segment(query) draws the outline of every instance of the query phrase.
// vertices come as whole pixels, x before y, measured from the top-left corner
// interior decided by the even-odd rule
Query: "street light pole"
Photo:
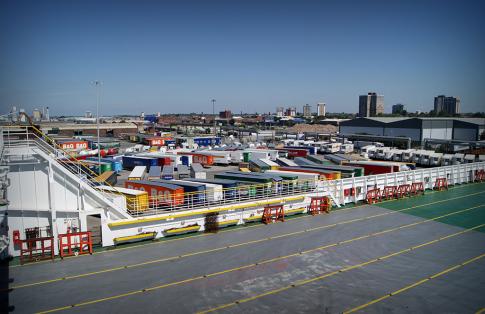
[[[101,151],[100,144],[100,137],[99,118],[99,112],[100,92],[100,88],[101,82],[97,80],[94,82],[96,89],[97,94],[96,99],[97,97],[96,106],[96,111],[97,131],[97,140],[98,160],[98,175],[101,175],[101,171],[100,156],[101,158],[100,149]]]
[[[215,137],[216,133],[216,122],[215,117],[216,119],[215,112],[215,104],[216,100],[214,99],[212,99],[211,102],[212,102],[213,124],[213,132]]]
[[[216,100],[214,99],[212,99],[211,102],[212,102],[213,120],[213,128],[214,138],[216,135],[216,123],[215,108],[215,104]],[[215,139],[214,140],[215,142]]]

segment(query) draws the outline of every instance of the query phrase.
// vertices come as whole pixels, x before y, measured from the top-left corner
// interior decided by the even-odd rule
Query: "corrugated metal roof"
[[[474,124],[481,125],[485,125],[485,118],[470,118],[448,117],[365,117],[363,118],[357,118],[360,119],[367,119],[379,122],[386,123],[391,123],[399,121],[414,119],[427,120],[455,120]]]

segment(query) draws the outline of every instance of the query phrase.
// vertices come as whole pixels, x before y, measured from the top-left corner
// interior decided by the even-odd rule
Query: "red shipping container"
[[[308,153],[309,153],[308,150],[304,149],[299,149],[285,148],[283,149],[277,149],[280,151],[285,151],[288,153],[288,157],[293,157],[291,158],[298,157],[307,157]]]

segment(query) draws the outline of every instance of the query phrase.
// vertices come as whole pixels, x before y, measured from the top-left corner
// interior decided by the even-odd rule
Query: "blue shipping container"
[[[159,161],[155,158],[142,157],[134,156],[123,156],[122,160],[123,168],[126,169],[132,169],[136,166],[146,166],[148,170],[149,170],[151,166],[157,166]]]
[[[195,204],[204,202],[206,198],[205,196],[206,186],[195,182],[188,182],[161,180],[155,180],[158,182],[167,183],[183,187],[184,191],[184,200],[186,204],[192,204],[192,202]]]

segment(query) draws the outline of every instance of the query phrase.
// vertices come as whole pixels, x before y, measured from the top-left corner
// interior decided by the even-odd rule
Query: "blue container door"
[[[187,156],[182,156],[181,159],[183,165],[189,166],[189,157]]]

